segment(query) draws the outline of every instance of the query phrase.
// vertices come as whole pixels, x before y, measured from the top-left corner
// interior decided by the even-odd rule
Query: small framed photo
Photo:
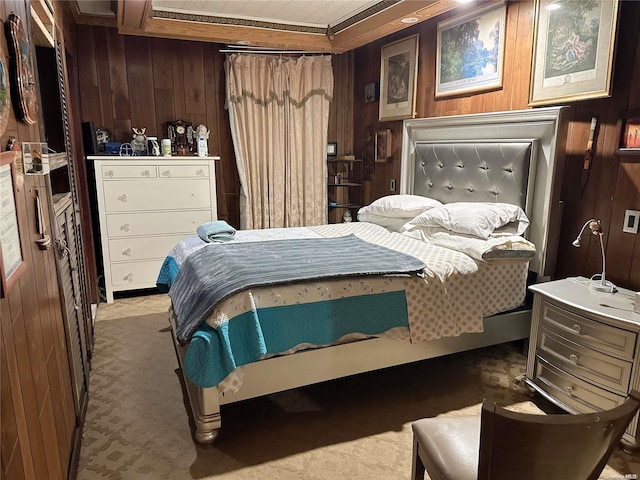
[[[379,120],[384,121],[414,118],[415,114],[416,90],[418,67],[417,57],[418,53],[419,38],[417,34],[383,46],[381,54],[381,72],[380,87]]]
[[[17,206],[17,174],[15,162],[16,156],[20,154],[14,151],[0,152],[0,204],[2,208],[0,212],[0,297],[6,297],[12,286],[26,269],[26,264],[24,256],[25,249],[20,230]]]
[[[365,85],[365,103],[369,103],[374,102],[379,100],[380,93],[379,88],[379,82],[373,82]]]
[[[624,116],[618,120],[618,147],[615,153],[622,154],[632,154],[636,155],[640,154],[640,111],[628,112]]]
[[[337,143],[335,142],[329,142],[327,145],[327,150],[326,152],[327,156],[331,157],[335,157],[337,154]]]
[[[384,129],[376,132],[375,139],[375,162],[386,162],[392,155],[391,150],[392,152],[391,129]]]

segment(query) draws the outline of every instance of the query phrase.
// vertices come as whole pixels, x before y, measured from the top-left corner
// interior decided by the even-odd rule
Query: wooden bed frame
[[[445,201],[508,201],[510,197],[502,199],[501,192],[513,187],[510,169],[495,168],[495,185],[469,198],[469,193],[477,190],[469,185],[469,178],[461,176],[461,184],[448,180],[439,186],[425,179],[425,162],[416,153],[422,145],[435,143],[458,144],[473,148],[473,144],[529,142],[532,152],[529,170],[525,177],[526,191],[524,205],[531,222],[528,237],[537,245],[537,255],[529,264],[537,282],[546,280],[553,274],[562,208],[559,198],[567,127],[566,106],[539,109],[406,120],[403,132],[401,193],[425,195]],[[212,443],[221,429],[220,406],[227,404],[319,382],[525,338],[529,336],[531,309],[520,309],[484,318],[484,333],[474,333],[422,343],[377,338],[271,358],[243,366],[243,384],[239,391],[222,393],[216,387],[202,388],[193,384],[188,378],[184,379],[196,428],[195,437],[199,443]],[[187,347],[180,346],[175,336],[175,326],[172,321],[174,343],[179,363],[184,376],[183,360]],[[475,175],[486,184],[488,172],[480,167]],[[504,177],[509,185],[501,182]]]

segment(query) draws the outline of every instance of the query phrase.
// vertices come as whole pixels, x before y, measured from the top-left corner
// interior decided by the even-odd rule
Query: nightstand
[[[589,288],[589,280],[581,276],[533,285],[529,288],[534,294],[534,299],[526,377],[526,383],[557,406],[571,413],[590,413],[612,408],[622,403],[631,389],[640,389],[639,349],[640,345],[640,314],[633,313],[634,292],[621,288],[614,294],[598,292]],[[639,446],[638,414],[628,427],[622,439],[625,446],[631,448]]]

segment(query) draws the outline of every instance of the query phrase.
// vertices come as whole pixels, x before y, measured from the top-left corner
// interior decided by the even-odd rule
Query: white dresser
[[[526,377],[527,384],[561,408],[572,413],[590,413],[612,408],[622,403],[631,389],[640,390],[640,314],[634,313],[634,292],[620,288],[614,294],[598,292],[589,288],[589,279],[576,277],[534,285],[530,288],[534,293],[534,302]],[[640,439],[640,430],[637,414],[623,435],[623,442],[627,447],[636,448]]]
[[[94,162],[96,191],[107,303],[113,302],[113,292],[155,287],[158,273],[166,256],[174,245],[183,238],[196,234],[197,225],[217,219],[215,179],[215,161],[220,157],[136,157],[90,156],[89,160]]]

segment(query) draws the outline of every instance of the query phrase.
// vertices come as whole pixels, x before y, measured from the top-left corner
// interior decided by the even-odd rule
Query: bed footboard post
[[[220,405],[218,387],[213,387],[205,388],[199,387],[191,382],[187,377],[185,373],[183,360],[186,351],[186,347],[181,346],[177,340],[175,333],[176,329],[173,314],[169,312],[169,320],[172,327],[172,337],[175,350],[181,373],[187,393],[193,419],[196,427],[195,438],[200,443],[213,443],[218,436],[221,425]]]

